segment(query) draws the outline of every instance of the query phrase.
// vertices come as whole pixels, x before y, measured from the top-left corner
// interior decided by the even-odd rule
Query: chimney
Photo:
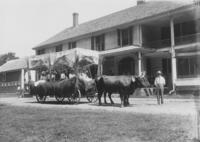
[[[140,5],[145,3],[145,0],[137,0],[137,5]]]
[[[78,25],[78,18],[79,14],[77,13],[73,13],[73,27],[77,27]]]

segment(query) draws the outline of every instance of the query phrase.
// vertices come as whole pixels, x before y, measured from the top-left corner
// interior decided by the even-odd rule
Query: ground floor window
[[[179,57],[177,59],[177,72],[178,78],[183,78],[196,77],[200,76],[200,54],[199,56],[195,56]]]

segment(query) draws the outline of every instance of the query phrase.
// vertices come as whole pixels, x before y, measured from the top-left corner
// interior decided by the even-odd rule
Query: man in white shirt
[[[154,84],[156,87],[156,92],[158,104],[161,104],[159,103],[163,104],[164,103],[163,99],[164,89],[165,83],[166,85],[165,79],[162,75],[162,72],[161,71],[157,71],[157,77],[155,79]]]

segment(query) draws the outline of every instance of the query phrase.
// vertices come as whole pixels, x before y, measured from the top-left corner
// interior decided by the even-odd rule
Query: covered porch
[[[104,51],[100,52],[99,56],[100,60],[100,73],[104,75],[140,75],[143,70],[146,70],[146,60],[144,59],[144,55],[147,53],[151,53],[155,51],[155,50],[148,48],[144,48],[139,46],[135,46],[131,45],[133,46],[128,46],[120,48],[109,50]]]

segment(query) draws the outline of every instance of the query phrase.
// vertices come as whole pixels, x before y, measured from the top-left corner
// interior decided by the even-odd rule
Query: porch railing
[[[197,34],[193,34],[177,37],[175,39],[175,45],[181,45],[193,43],[198,42],[200,42],[200,33],[195,33]],[[145,47],[154,48],[158,49],[159,48],[163,48],[170,47],[171,45],[171,39],[166,39],[164,40],[158,40],[150,42],[147,42],[142,45]]]
[[[193,43],[200,41],[200,33],[195,33],[197,34],[185,35],[187,36],[182,36],[175,38],[175,45],[181,45]]]

